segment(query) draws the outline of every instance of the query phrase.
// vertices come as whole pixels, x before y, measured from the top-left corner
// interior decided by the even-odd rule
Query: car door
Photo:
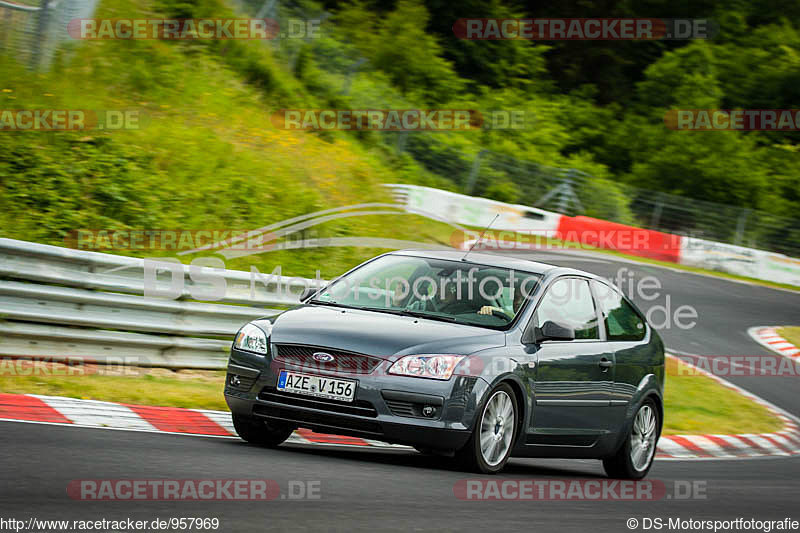
[[[611,395],[610,429],[615,432],[624,424],[628,405],[636,392],[641,379],[645,376],[653,353],[649,345],[649,332],[645,318],[625,298],[617,289],[603,282],[593,280],[592,283],[595,300],[600,311],[609,348],[614,351],[614,384]]]
[[[614,354],[606,345],[599,315],[588,280],[580,277],[562,277],[550,284],[535,310],[530,327],[540,327],[548,320],[575,330],[575,339],[562,341],[542,341],[535,346],[534,393],[535,401],[532,442],[559,444],[589,445],[609,429],[609,407],[614,379]]]

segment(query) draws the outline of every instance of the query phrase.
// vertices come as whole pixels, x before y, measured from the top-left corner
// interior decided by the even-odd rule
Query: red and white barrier
[[[682,245],[682,237],[661,232],[634,227],[583,216],[570,217],[561,215],[557,233],[559,240],[570,242],[577,242],[598,248],[615,250],[633,255],[677,263],[680,262],[680,257]]]

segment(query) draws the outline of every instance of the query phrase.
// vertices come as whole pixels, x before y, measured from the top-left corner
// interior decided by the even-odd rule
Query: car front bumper
[[[462,447],[469,438],[478,407],[489,385],[481,378],[472,376],[454,376],[446,381],[392,375],[386,374],[391,362],[385,361],[368,374],[329,372],[316,368],[312,369],[233,349],[231,353],[225,387],[225,398],[233,414],[245,417],[262,418],[285,421],[294,426],[310,429],[317,432],[352,436],[441,450],[453,450]],[[285,393],[276,390],[279,372],[284,369],[357,381],[356,395],[352,402],[343,402]]]

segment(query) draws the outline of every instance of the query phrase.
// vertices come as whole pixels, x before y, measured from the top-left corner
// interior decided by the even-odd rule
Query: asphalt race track
[[[354,530],[627,531],[630,517],[639,521],[633,530],[642,531],[643,518],[662,518],[665,522],[670,518],[705,520],[800,518],[800,457],[738,460],[657,461],[647,478],[666,487],[664,495],[656,501],[573,500],[563,501],[462,501],[453,494],[457,481],[479,477],[455,470],[447,461],[402,450],[360,450],[289,445],[273,451],[256,448],[236,439],[207,438],[9,422],[0,422],[0,507],[3,517],[82,520],[119,519],[150,520],[173,517],[219,517],[221,531],[304,530]],[[746,335],[750,326],[800,324],[800,298],[794,293],[615,260],[603,254],[520,253],[524,256],[583,269],[613,278],[621,267],[631,270],[635,280],[654,275],[661,282],[661,296],[650,302],[635,298],[645,312],[652,305],[664,305],[668,294],[672,310],[686,303],[698,311],[697,325],[689,329],[667,328],[660,331],[670,351],[704,355],[743,355],[770,354]],[[275,479],[283,495],[271,501],[175,502],[139,501],[76,501],[66,494],[69,481],[86,479],[232,479]],[[500,479],[566,480],[605,479],[599,461],[527,460],[512,460]],[[800,416],[799,377],[727,377],[795,416]],[[318,499],[290,499],[289,484],[298,481],[318,482]],[[700,489],[688,496],[677,488],[693,484]]]
[[[734,518],[749,517],[782,519],[798,512],[800,458],[701,462],[657,462],[649,476],[671,486],[675,481],[700,480],[706,484],[706,499],[647,501],[461,501],[453,496],[455,482],[470,476],[450,469],[441,460],[408,452],[377,452],[287,447],[275,450],[261,450],[234,439],[215,439],[4,422],[0,442],[5,456],[0,472],[4,479],[1,504],[6,516],[70,519],[130,518],[148,520],[170,516],[220,517],[222,531],[304,530],[452,530],[627,531],[626,520],[631,517]],[[82,502],[69,499],[64,488],[73,479],[236,478],[273,478],[284,489],[290,480],[321,480],[319,500],[248,502]],[[570,479],[603,477],[599,461],[513,460],[502,478]]]

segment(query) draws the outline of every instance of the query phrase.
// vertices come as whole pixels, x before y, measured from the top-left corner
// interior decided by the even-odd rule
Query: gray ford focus
[[[485,473],[500,472],[510,457],[594,458],[602,460],[609,477],[642,479],[651,467],[663,421],[664,347],[659,335],[648,324],[640,311],[606,280],[586,272],[495,255],[449,251],[406,251],[384,254],[362,264],[319,290],[305,292],[302,304],[275,317],[252,321],[239,331],[232,347],[224,392],[238,434],[249,443],[277,447],[297,428],[410,445],[422,452],[452,456],[466,468]]]

